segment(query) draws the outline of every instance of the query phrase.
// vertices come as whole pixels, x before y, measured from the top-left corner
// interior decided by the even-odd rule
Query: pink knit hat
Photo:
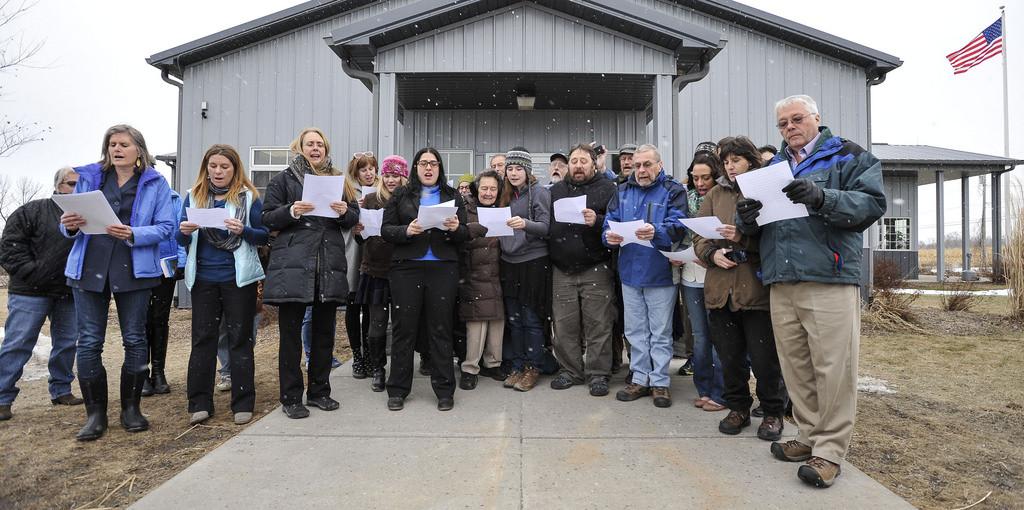
[[[409,176],[409,166],[407,161],[399,155],[390,155],[383,159],[381,166],[381,171],[382,175],[397,175],[406,178]]]

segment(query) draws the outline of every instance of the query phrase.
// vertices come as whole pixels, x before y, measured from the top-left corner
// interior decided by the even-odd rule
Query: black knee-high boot
[[[107,414],[108,402],[108,390],[106,371],[101,366],[99,375],[93,379],[78,378],[87,415],[87,421],[77,434],[76,439],[80,441],[92,441],[101,437],[105,432],[108,426]]]
[[[140,408],[141,395],[143,386],[149,375],[149,369],[133,373],[123,366],[121,370],[120,392],[121,402],[121,424],[128,432],[138,432],[147,430],[149,426],[148,420],[142,414]]]

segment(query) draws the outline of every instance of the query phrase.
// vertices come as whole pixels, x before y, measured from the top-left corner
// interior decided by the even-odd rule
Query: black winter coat
[[[10,274],[9,293],[14,294],[36,296],[61,297],[69,292],[64,273],[68,255],[75,240],[64,237],[59,228],[62,211],[50,198],[31,201],[16,209],[9,217],[0,240],[0,265]]]
[[[448,186],[440,186],[441,203],[455,200],[459,225],[454,233],[448,230],[430,229],[419,235],[409,237],[406,232],[408,226],[418,215],[420,196],[408,186],[398,187],[386,205],[383,217],[382,238],[395,246],[392,256],[394,262],[421,258],[426,254],[428,244],[434,256],[441,260],[450,261],[458,261],[459,244],[468,240],[467,218],[464,199],[457,191]]]
[[[302,198],[302,185],[292,173],[291,169],[286,169],[274,177],[267,186],[262,213],[263,224],[270,230],[279,232],[272,245],[264,288],[264,302],[270,304],[328,302],[343,302],[348,298],[347,265],[342,229],[351,229],[358,221],[358,204],[350,201],[346,214],[337,219],[315,216],[302,216],[298,219],[291,217],[290,206]]]
[[[487,229],[478,223],[477,204],[467,203],[468,228],[471,240],[463,244],[463,252],[460,260],[459,309],[459,317],[464,321],[484,321],[504,319],[503,302],[500,279],[500,243],[498,237],[485,237]]]
[[[617,191],[615,183],[600,173],[596,173],[591,179],[578,185],[572,182],[568,177],[553,185],[550,190],[552,204],[559,199],[587,195],[586,206],[597,214],[594,226],[556,222],[552,211],[549,233],[549,256],[553,265],[565,273],[575,274],[601,263],[611,261],[611,251],[602,243],[602,231],[608,204]]]

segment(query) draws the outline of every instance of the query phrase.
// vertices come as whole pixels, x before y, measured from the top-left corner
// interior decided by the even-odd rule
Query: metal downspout
[[[678,76],[672,81],[672,122],[677,125],[673,125],[673,136],[677,141],[680,137],[677,128],[678,127],[677,120],[680,116],[678,95],[685,85],[699,81],[706,77],[710,70],[709,61],[704,56],[698,69],[694,72]],[[673,143],[673,161],[676,168],[672,168],[673,174],[677,174],[678,170],[687,165],[684,161],[681,151],[681,144],[677,143]],[[682,176],[676,175],[677,180]]]
[[[175,151],[177,159],[173,168],[172,166],[172,180],[171,185],[176,190],[181,189],[180,174],[177,169],[181,167],[181,149],[182,133],[183,111],[183,82],[171,78],[167,68],[161,69],[161,79],[165,82],[177,88],[178,90],[178,115],[176,144]]]
[[[874,255],[873,240],[878,239],[878,232],[879,226],[876,222],[868,228],[866,236],[863,260],[866,267],[862,267],[861,292],[861,298],[863,303],[869,303],[872,290],[874,274]],[[870,149],[872,142],[871,87],[883,84],[886,78],[886,73],[866,80],[867,125],[867,135],[866,146]]]
[[[373,98],[372,103],[372,131],[371,146],[376,151],[378,146],[379,136],[379,80],[376,74],[357,69],[351,66],[348,58],[341,59],[342,64],[342,68],[346,75],[364,82],[370,84]]]

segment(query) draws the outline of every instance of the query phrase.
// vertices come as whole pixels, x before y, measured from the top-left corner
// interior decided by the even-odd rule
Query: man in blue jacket
[[[630,367],[633,379],[615,397],[621,401],[632,401],[652,394],[655,406],[668,408],[672,403],[669,391],[669,367],[672,357],[672,319],[676,298],[676,289],[673,283],[670,262],[658,250],[669,251],[673,242],[683,238],[686,230],[679,220],[685,216],[687,197],[685,187],[666,174],[658,149],[648,143],[637,148],[633,158],[633,173],[618,189],[609,202],[604,223],[604,243],[609,246],[619,246],[618,270],[622,286],[626,337],[630,343]],[[641,220],[642,224],[633,234],[641,243],[625,242],[623,236],[611,231],[612,222],[627,222]]]
[[[838,475],[852,436],[856,411],[857,364],[860,330],[860,259],[864,231],[884,214],[886,206],[879,160],[856,144],[833,135],[827,127],[821,126],[817,105],[809,95],[793,95],[778,102],[775,107],[777,126],[785,142],[772,163],[787,161],[795,179],[782,190],[792,202],[807,205],[809,217],[778,221],[759,228],[756,222],[761,203],[746,198],[737,203],[737,226],[744,235],[760,235],[763,283],[770,288],[770,306],[779,359],[793,407],[793,416],[799,430],[797,439],[771,445],[772,454],[781,461],[807,462],[798,469],[798,477],[817,487],[830,487]]]

